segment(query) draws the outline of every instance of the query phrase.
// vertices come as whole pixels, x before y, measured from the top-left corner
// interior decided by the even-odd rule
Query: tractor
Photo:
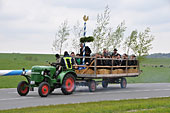
[[[22,81],[18,84],[17,89],[18,94],[21,96],[25,96],[27,95],[29,91],[34,91],[34,87],[38,87],[38,92],[41,97],[46,97],[51,93],[53,92],[55,88],[61,88],[62,93],[66,95],[72,94],[75,91],[76,85],[75,81],[77,76],[74,70],[72,69],[63,69],[62,67],[62,71],[57,75],[56,74],[57,67],[54,62],[53,64],[52,62],[51,66],[33,66],[31,70],[31,75],[27,75],[25,70],[23,67],[23,72],[21,76],[23,76],[28,80],[26,81]]]

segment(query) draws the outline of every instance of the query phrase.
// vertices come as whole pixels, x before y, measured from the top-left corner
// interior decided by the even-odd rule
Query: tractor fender
[[[71,73],[76,79],[77,76],[75,72],[73,71],[63,71],[59,74],[58,79],[60,80],[60,84],[64,83],[63,82],[64,77],[68,74]]]
[[[44,77],[50,79],[51,81],[51,77],[48,75],[44,75]]]

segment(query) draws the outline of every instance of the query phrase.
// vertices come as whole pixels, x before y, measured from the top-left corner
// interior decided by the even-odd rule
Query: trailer
[[[125,59],[126,65],[122,66],[123,65],[112,65],[118,60],[111,58],[101,58],[89,57],[85,57],[88,58],[93,59],[93,61],[89,64],[91,65],[74,65],[75,67],[75,71],[77,75],[76,82],[76,86],[88,86],[90,92],[94,92],[95,91],[98,84],[102,84],[103,89],[108,87],[108,84],[120,84],[121,89],[122,88],[126,88],[127,84],[126,76],[127,77],[137,77],[139,76],[141,72],[138,60],[131,60]],[[100,60],[108,60],[112,62],[111,64],[112,64],[111,66],[105,65],[97,65],[97,61]],[[134,61],[136,62],[136,65],[129,65],[129,62],[131,62]],[[81,70],[79,69],[80,67],[81,69]],[[81,58],[80,56],[79,58]]]

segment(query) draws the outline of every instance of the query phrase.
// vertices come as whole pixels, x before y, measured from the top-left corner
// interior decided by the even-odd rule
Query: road
[[[88,91],[88,87],[78,87],[75,92],[71,95],[63,95],[60,89],[56,89],[53,94],[45,98],[40,97],[38,94],[38,92],[36,88],[34,92],[32,92],[30,91],[27,96],[23,97],[19,96],[17,93],[16,88],[4,89],[0,89],[0,110],[5,109],[20,108],[25,107],[29,107],[45,105],[65,104],[72,103],[92,102],[96,101],[113,100],[132,99],[143,99],[157,97],[169,97],[170,95],[170,83],[149,83],[145,84],[128,84],[127,88],[125,89],[121,89],[119,85],[117,85],[113,84],[109,85],[107,89],[101,88],[103,87],[99,85],[97,88],[96,92],[90,92]]]

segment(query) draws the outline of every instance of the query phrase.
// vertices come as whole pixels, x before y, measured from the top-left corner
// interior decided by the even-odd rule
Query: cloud
[[[137,29],[142,32],[146,27],[151,27],[152,32],[156,37],[155,42],[160,41],[163,47],[167,47],[168,46],[167,42],[164,46],[164,40],[161,40],[162,37],[170,41],[168,38],[170,35],[167,31],[170,31],[170,19],[169,21],[170,15],[169,11],[170,9],[170,4],[169,0],[117,0],[88,0],[84,1],[80,0],[0,0],[0,39],[2,39],[0,42],[0,52],[5,51],[38,52],[36,51],[51,53],[52,42],[55,34],[58,27],[64,20],[68,20],[70,27],[71,28],[78,20],[83,28],[83,22],[82,18],[84,14],[89,15],[90,19],[87,23],[87,35],[91,35],[96,23],[96,18],[98,13],[103,13],[104,7],[108,4],[111,10],[110,21],[110,26],[115,28],[121,21],[125,20],[127,28],[126,35],[127,37],[133,29]],[[23,47],[25,42],[30,46]],[[161,49],[157,48],[152,51],[158,51]],[[157,42],[153,45],[156,46]],[[9,46],[5,45],[11,45]]]

